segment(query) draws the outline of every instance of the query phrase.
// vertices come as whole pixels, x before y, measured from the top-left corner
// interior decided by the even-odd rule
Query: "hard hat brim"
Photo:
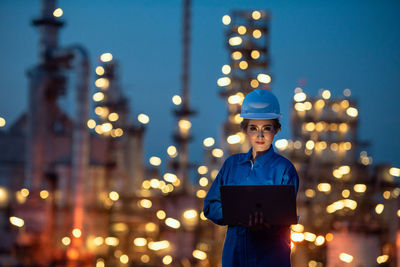
[[[249,113],[245,114],[242,114],[239,116],[245,119],[276,119],[281,117],[281,114],[271,113]]]

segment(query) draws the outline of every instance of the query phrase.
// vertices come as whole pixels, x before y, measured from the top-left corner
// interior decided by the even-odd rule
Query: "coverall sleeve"
[[[225,225],[223,222],[222,208],[220,194],[220,186],[223,185],[223,180],[224,174],[226,171],[227,165],[226,161],[225,161],[216,178],[213,182],[205,198],[204,203],[204,207],[203,211],[206,218],[210,219],[212,221],[216,224],[221,225]]]
[[[283,184],[295,185],[295,194],[297,197],[299,182],[299,178],[296,170],[294,166],[291,164],[289,168],[286,171],[284,175],[283,182]],[[300,216],[297,216],[297,222],[299,222]]]
[[[295,193],[297,197],[298,188],[299,184],[299,178],[296,170],[294,166],[291,164],[290,166],[285,172],[283,180],[283,184],[294,185],[295,187]]]

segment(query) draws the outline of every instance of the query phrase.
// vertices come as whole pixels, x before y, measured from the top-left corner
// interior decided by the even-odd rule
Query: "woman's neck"
[[[255,151],[253,148],[252,153],[252,157],[251,159],[254,164],[255,159],[263,154],[268,151],[271,147],[270,146],[267,150],[261,151]]]

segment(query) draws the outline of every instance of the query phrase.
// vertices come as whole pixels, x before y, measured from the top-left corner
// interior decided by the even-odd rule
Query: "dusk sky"
[[[344,89],[349,88],[358,102],[359,116],[359,140],[371,143],[366,150],[376,164],[385,162],[400,168],[400,17],[400,1],[390,0],[343,1],[339,0],[315,1],[192,0],[191,61],[191,105],[198,112],[192,121],[193,140],[190,154],[193,161],[201,164],[202,154],[202,140],[210,136],[220,140],[222,122],[227,118],[227,108],[224,100],[219,97],[219,89],[216,82],[222,75],[221,66],[229,62],[229,55],[225,45],[225,31],[227,27],[221,23],[222,16],[234,9],[264,9],[271,13],[270,57],[271,63],[272,89],[280,101],[282,114],[282,130],[276,138],[290,138],[290,107],[299,79],[306,79],[306,85],[301,86],[306,94],[315,96],[321,88],[330,89],[334,97],[342,95]],[[172,144],[172,135],[175,124],[172,108],[171,96],[180,94],[182,13],[182,0],[65,0],[57,2],[64,12],[62,18],[67,24],[60,30],[60,45],[80,44],[87,48],[91,57],[91,89],[94,93],[95,70],[99,55],[105,52],[111,52],[120,65],[120,77],[125,95],[129,97],[134,121],[140,112],[150,115],[145,138],[145,157],[158,156],[165,160],[167,147]],[[31,19],[38,17],[40,12],[40,0],[0,0],[0,117],[6,118],[8,128],[27,108],[28,79],[25,72],[38,62],[38,32],[31,24]],[[65,110],[72,104],[70,92],[68,97],[60,103]],[[69,85],[69,92],[74,90],[72,81]]]

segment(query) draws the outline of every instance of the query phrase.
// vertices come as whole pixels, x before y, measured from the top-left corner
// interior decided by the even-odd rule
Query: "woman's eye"
[[[271,132],[272,131],[272,127],[266,127],[265,126],[264,131]]]
[[[250,127],[250,131],[257,131],[257,128],[255,127]]]

